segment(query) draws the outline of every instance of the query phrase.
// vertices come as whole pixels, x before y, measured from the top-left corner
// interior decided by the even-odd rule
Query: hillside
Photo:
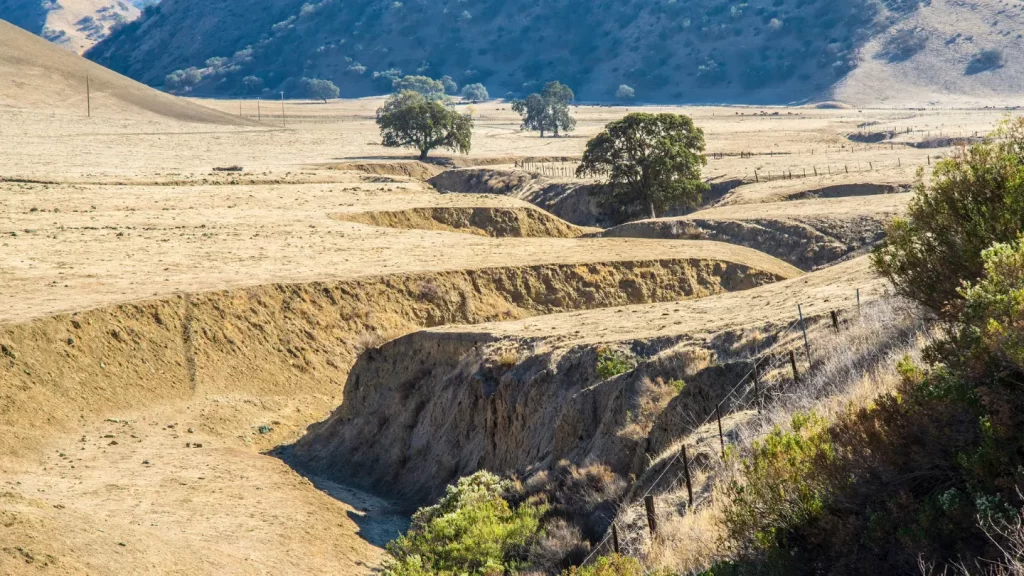
[[[108,35],[115,25],[132,21],[141,13],[134,3],[126,0],[0,0],[0,18],[80,54]]]
[[[525,93],[546,80],[559,79],[573,87],[582,100],[611,100],[620,83],[633,86],[640,101],[785,103],[833,96],[833,91],[859,102],[866,99],[899,100],[904,91],[878,81],[907,78],[923,87],[912,94],[952,93],[986,97],[1024,90],[1023,65],[1012,56],[1021,52],[1021,12],[993,0],[966,3],[941,0],[923,4],[902,0],[764,0],[736,3],[711,0],[672,2],[554,0],[539,4],[523,0],[429,1],[362,0],[353,4],[338,1],[270,0],[257,10],[226,0],[166,0],[92,49],[87,57],[152,86],[161,86],[170,72],[195,67],[204,77],[192,91],[206,95],[254,95],[264,91],[302,97],[302,77],[328,77],[341,87],[343,97],[387,92],[393,74],[451,75],[457,83],[484,82],[493,96]],[[984,49],[1002,50],[1003,60],[970,63]]]
[[[86,116],[88,112],[86,97],[86,79],[88,75],[91,92],[93,118],[151,118],[155,116],[179,121],[244,125],[248,123],[231,116],[155,90],[113,72],[5,22],[0,21],[0,112],[8,109],[56,115]]]

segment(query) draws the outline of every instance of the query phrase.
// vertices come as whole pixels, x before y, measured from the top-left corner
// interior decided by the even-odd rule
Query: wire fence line
[[[768,349],[755,356],[753,365],[725,395],[716,405],[715,409],[708,414],[701,423],[694,427],[694,433],[702,430],[715,418],[721,419],[721,407],[743,388],[742,392],[733,403],[733,412],[740,410],[743,402],[756,387],[759,393],[755,401],[761,403],[768,388],[760,385],[778,384],[781,380],[777,378],[770,382],[760,382],[759,367],[767,358],[769,369],[763,373],[770,376],[779,374],[779,368],[785,366],[786,360],[775,353],[781,348],[788,345],[787,337],[799,326],[806,333],[806,318],[796,318],[778,336],[775,343]],[[661,484],[670,469],[683,458],[684,451],[680,450],[672,456],[652,483],[636,501],[647,499]],[[581,565],[586,565],[602,550],[608,551],[609,545],[617,534],[616,529],[609,529],[599,543],[594,546]],[[622,503],[616,507],[613,517],[613,525],[624,505],[629,503]],[[680,478],[677,474],[671,485],[677,484]],[[720,435],[724,448],[724,436]],[[810,366],[810,357],[806,359]],[[687,445],[684,440],[683,449]],[[686,470],[680,474],[688,474]]]

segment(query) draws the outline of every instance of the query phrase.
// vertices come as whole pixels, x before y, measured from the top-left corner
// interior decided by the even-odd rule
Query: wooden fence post
[[[832,310],[831,313],[831,317],[834,329],[838,334],[840,331],[839,320],[837,311]]]
[[[811,356],[808,337],[807,334],[806,323],[802,313],[802,305],[798,304],[798,309],[799,319],[801,324],[805,346],[805,350],[807,355],[809,366],[811,363]]]
[[[722,457],[724,458],[725,454],[724,436],[723,431],[721,419],[721,415],[720,408],[721,404],[716,405],[716,413],[720,440]]]
[[[653,495],[648,495],[644,497],[647,519],[649,527],[652,537],[656,535],[657,529],[656,513],[654,499]]]
[[[617,526],[614,522],[612,525],[612,537],[613,549],[616,554],[620,554],[620,547],[619,536]]]
[[[795,382],[799,384],[800,382],[800,378],[796,362],[795,356],[795,352],[791,350],[789,354],[790,354],[790,361],[794,379]]]
[[[684,467],[684,473],[687,489],[689,506],[692,508],[693,504],[693,496],[691,478],[689,467],[689,463],[685,443],[682,445],[682,455]]]
[[[762,412],[762,403],[760,390],[759,373],[758,367],[759,363],[756,359],[753,368],[753,375],[755,394],[755,402],[757,406],[757,409],[759,416]]]

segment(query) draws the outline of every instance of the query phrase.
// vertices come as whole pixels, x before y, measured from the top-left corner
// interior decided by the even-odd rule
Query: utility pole
[[[261,100],[258,96],[257,102],[258,106],[258,122],[261,122],[261,111],[260,106]]]
[[[282,120],[283,127],[286,127],[286,118],[285,114],[284,97],[284,91],[280,92],[281,98]]]
[[[90,119],[91,117],[91,90],[90,79],[88,73],[86,75],[87,99],[87,114]]]

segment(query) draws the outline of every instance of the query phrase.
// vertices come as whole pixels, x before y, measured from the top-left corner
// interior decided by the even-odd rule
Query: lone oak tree
[[[693,206],[699,204],[702,193],[709,188],[701,179],[701,167],[707,164],[703,131],[695,126],[691,118],[684,115],[670,114],[632,113],[620,120],[608,124],[603,132],[588,142],[582,161],[576,172],[580,178],[590,175],[607,177],[606,202],[614,205],[622,213],[639,213],[644,210],[651,219],[673,206]]]
[[[458,113],[437,101],[429,101],[420,92],[404,91],[390,97],[378,111],[376,120],[381,132],[383,145],[387,147],[414,147],[420,151],[420,160],[425,160],[430,150],[437,148],[442,148],[465,154],[470,151],[473,122],[472,118]]]
[[[529,95],[525,100],[515,100],[512,104],[512,109],[523,117],[522,130],[538,131],[543,138],[546,131],[551,131],[557,137],[561,131],[571,131],[575,128],[576,122],[569,112],[569,105],[574,99],[574,94],[571,89],[559,82],[555,81],[546,84],[542,92]]]

